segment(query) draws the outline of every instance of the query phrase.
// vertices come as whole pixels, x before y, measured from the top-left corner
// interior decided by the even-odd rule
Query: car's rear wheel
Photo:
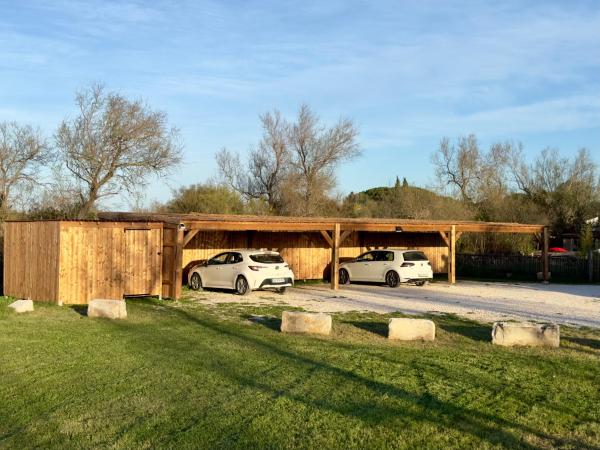
[[[288,287],[281,287],[276,289],[276,292],[280,294],[284,294],[286,292],[286,288]]]
[[[247,280],[244,276],[239,276],[236,281],[235,287],[236,289],[235,290],[238,295],[246,295],[250,293],[251,292],[250,287]]]
[[[393,271],[389,271],[386,275],[385,279],[386,283],[389,287],[394,288],[398,287],[400,284],[400,278],[397,272]]]
[[[350,279],[348,271],[345,269],[340,269],[339,274],[339,284],[345,285],[350,283]]]
[[[190,279],[189,286],[192,290],[194,290],[198,291],[203,289],[201,278],[199,274],[197,273],[193,273]]]
[[[423,286],[427,285],[428,283],[428,281],[426,280],[419,280],[415,282],[416,286],[422,287]]]

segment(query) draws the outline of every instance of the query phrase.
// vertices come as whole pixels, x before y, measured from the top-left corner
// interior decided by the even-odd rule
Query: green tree
[[[175,191],[172,198],[160,209],[172,213],[201,213],[242,214],[246,212],[245,204],[240,194],[226,186],[208,183],[206,184],[194,184],[186,187],[182,187]]]

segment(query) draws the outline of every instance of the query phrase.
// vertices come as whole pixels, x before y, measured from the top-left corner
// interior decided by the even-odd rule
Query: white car
[[[281,293],[285,292],[286,287],[291,287],[294,283],[294,274],[278,252],[255,250],[236,250],[218,254],[202,264],[193,267],[188,273],[188,284],[191,289],[198,290],[205,288],[217,288],[234,289],[238,295],[245,295],[256,289],[272,288]]]
[[[433,278],[433,272],[429,261],[423,252],[415,250],[382,249],[369,251],[358,256],[355,260],[342,263],[339,270],[339,284],[347,284],[352,281],[375,282],[384,282],[391,287],[396,287],[405,282],[413,282],[419,286],[423,286]]]

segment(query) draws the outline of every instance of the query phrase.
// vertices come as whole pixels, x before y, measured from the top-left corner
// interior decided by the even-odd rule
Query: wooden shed
[[[298,279],[321,279],[331,277],[331,287],[337,289],[338,261],[350,258],[370,249],[390,247],[419,249],[427,255],[435,273],[447,273],[449,282],[455,283],[455,244],[464,232],[530,233],[538,235],[545,250],[545,272],[547,278],[547,229],[542,225],[496,223],[384,219],[314,218],[193,214],[148,214],[107,212],[99,214],[99,221],[14,221],[5,223],[4,260],[4,293],[15,297],[69,304],[83,304],[94,298],[120,298],[136,295],[154,295],[173,298],[180,297],[185,268],[220,252],[242,248],[264,248],[279,251],[290,265]]]
[[[92,298],[120,299],[128,295],[162,295],[162,284],[164,228],[162,223],[140,222],[37,221],[25,222],[7,222],[5,226],[4,249],[4,293],[15,297],[69,304],[87,303]]]

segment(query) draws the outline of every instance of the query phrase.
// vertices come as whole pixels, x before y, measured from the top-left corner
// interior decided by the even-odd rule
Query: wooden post
[[[177,300],[180,298],[182,290],[182,272],[184,240],[184,229],[180,227],[176,232],[176,239],[174,247],[173,264],[173,285],[171,290],[172,292],[172,299]]]
[[[449,257],[449,265],[448,280],[450,284],[456,284],[456,226],[452,224],[450,234]]]
[[[334,226],[332,242],[333,240],[331,263],[331,289],[336,290],[339,288],[339,256],[340,234],[340,224],[336,223]]]
[[[594,280],[594,256],[593,251],[591,248],[588,252],[588,282],[592,283]]]
[[[542,278],[544,282],[549,282],[549,250],[548,252],[549,246],[549,232],[548,227],[544,227],[542,235],[542,248],[543,270],[543,276]]]

